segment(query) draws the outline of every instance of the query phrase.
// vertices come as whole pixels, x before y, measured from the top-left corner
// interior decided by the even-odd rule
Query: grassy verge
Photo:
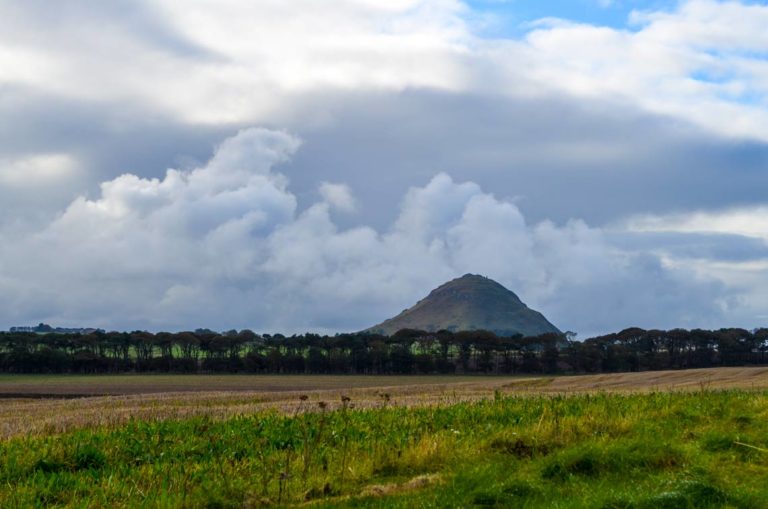
[[[768,487],[768,391],[703,391],[690,393],[610,394],[564,396],[510,397],[501,395],[486,401],[425,408],[390,408],[384,396],[379,409],[356,409],[354,400],[340,402],[341,408],[331,411],[316,402],[302,401],[292,416],[272,412],[220,420],[198,417],[183,420],[135,421],[112,429],[92,428],[51,436],[16,438],[0,443],[0,507],[47,506],[82,507],[251,507],[308,504],[319,507],[434,507],[629,508],[766,507]]]

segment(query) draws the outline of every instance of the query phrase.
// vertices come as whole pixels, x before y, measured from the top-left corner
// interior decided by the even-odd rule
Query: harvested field
[[[669,371],[659,371],[556,377],[546,379],[547,383],[541,383],[532,387],[533,390],[547,392],[624,391],[689,390],[712,389],[749,389],[768,388],[768,367],[726,367],[716,368]],[[525,384],[530,382],[525,381],[517,383]]]
[[[167,375],[145,374],[124,374],[116,375],[0,375],[0,397],[26,398],[51,397],[111,396],[154,393],[215,391],[230,392],[241,391],[260,392],[327,390],[374,387],[451,383],[459,383],[486,379],[489,377],[465,376],[375,376],[311,375]]]
[[[719,368],[569,376],[466,376],[446,375],[424,376],[306,375],[154,375],[134,374],[112,375],[0,375],[0,398],[68,398],[92,396],[117,396],[138,394],[220,392],[268,392],[331,391],[369,388],[424,387],[427,392],[432,392],[431,387],[458,386],[487,387],[491,389],[508,388],[549,392],[565,392],[599,390],[661,390],[691,388],[701,388],[702,384],[708,384],[715,388],[753,388],[768,387],[768,367],[724,367]]]
[[[676,390],[751,389],[768,388],[768,368],[747,368],[739,367],[653,372],[554,377],[505,377],[395,376],[391,377],[339,376],[213,376],[137,375],[103,376],[5,376],[0,379],[0,392],[7,397],[0,401],[0,438],[27,435],[59,433],[85,427],[115,427],[132,419],[149,420],[174,419],[205,415],[221,419],[233,416],[247,415],[268,409],[292,412],[298,407],[300,395],[307,395],[311,402],[326,401],[332,409],[343,394],[349,396],[357,408],[377,408],[383,406],[414,406],[443,405],[492,398],[499,394],[553,394],[595,392],[643,392]]]
[[[422,406],[473,401],[493,396],[495,390],[502,390],[501,386],[510,382],[509,378],[484,378],[470,382],[404,384],[396,385],[397,378],[392,377],[387,386],[367,387],[361,384],[355,387],[351,377],[346,388],[311,390],[288,390],[287,385],[279,390],[255,391],[194,391],[69,398],[10,398],[0,401],[0,438],[22,435],[53,434],[85,427],[111,427],[118,426],[132,419],[153,420],[177,419],[203,415],[221,419],[235,416],[248,415],[270,409],[291,413],[300,405],[300,397],[305,394],[311,403],[327,402],[329,410],[339,406],[341,394],[349,396],[355,408],[376,408],[384,406]]]

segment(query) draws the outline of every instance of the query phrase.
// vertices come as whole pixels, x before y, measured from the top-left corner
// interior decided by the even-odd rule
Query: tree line
[[[0,332],[0,371],[10,373],[109,373],[136,372],[306,374],[433,374],[472,373],[495,374],[535,373],[596,373],[765,364],[768,345],[768,329],[747,330],[738,328],[714,330],[649,330],[631,328],[577,342],[568,334],[544,334],[536,337],[498,336],[489,331],[433,332],[405,329],[391,336],[363,333],[329,335],[305,334],[292,336],[260,334],[247,330],[218,333],[205,329],[188,332],[112,332],[96,331],[86,334],[39,334],[24,332]]]

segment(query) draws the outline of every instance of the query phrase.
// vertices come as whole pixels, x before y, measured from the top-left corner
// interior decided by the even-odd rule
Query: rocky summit
[[[428,296],[398,315],[368,329],[367,332],[391,335],[402,329],[417,329],[433,332],[444,329],[452,331],[477,330],[489,330],[501,336],[520,334],[524,336],[534,336],[546,333],[559,333],[560,331],[539,312],[531,309],[524,304],[515,293],[489,278],[479,275],[468,274],[448,282],[433,290]]]

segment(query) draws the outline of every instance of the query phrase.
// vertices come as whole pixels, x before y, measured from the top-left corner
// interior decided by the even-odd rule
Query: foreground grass
[[[84,429],[53,436],[18,438],[0,442],[0,507],[66,506],[71,507],[250,507],[309,503],[321,507],[374,507],[687,508],[710,507],[759,508],[768,506],[768,391],[702,391],[684,393],[654,393],[639,395],[503,396],[480,402],[421,408],[390,408],[384,395],[378,409],[354,409],[355,401],[344,401],[338,410],[323,409],[317,402],[302,401],[292,416],[274,412],[216,420],[200,417],[181,420],[133,421],[117,427]]]

